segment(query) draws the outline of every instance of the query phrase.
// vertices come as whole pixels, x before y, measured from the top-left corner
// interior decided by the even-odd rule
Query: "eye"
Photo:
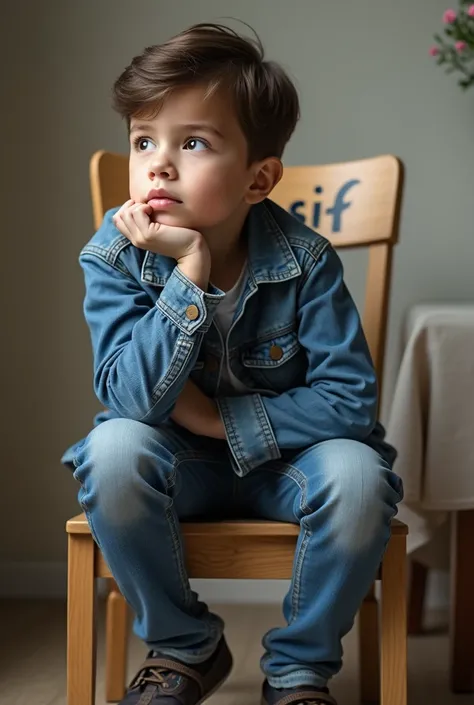
[[[149,138],[143,137],[137,137],[134,141],[134,146],[137,151],[142,152],[150,151],[150,149],[153,149],[155,145]]]
[[[210,148],[207,142],[199,138],[191,138],[186,141],[183,148],[189,151],[202,151]]]

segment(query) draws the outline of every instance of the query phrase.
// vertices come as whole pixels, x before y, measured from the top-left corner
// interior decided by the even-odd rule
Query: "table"
[[[474,304],[445,305],[431,304],[415,306],[410,312],[407,323],[406,344],[395,389],[386,437],[398,450],[399,454],[395,469],[404,481],[405,498],[400,507],[399,518],[409,526],[408,552],[427,567],[451,567],[451,687],[456,692],[474,692],[474,686],[474,366]]]

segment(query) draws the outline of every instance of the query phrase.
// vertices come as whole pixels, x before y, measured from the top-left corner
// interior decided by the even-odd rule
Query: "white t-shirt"
[[[247,268],[245,264],[238,280],[232,288],[225,293],[224,299],[220,302],[218,307],[214,316],[214,321],[221,334],[225,343],[225,341],[233,321],[236,309],[246,284]],[[219,394],[246,394],[252,391],[236,378],[230,369],[228,357],[226,354],[225,356],[219,387]]]

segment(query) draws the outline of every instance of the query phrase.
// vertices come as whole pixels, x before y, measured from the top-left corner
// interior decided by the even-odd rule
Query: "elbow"
[[[357,400],[356,402],[348,403],[346,407],[346,413],[342,416],[345,420],[344,426],[347,436],[353,440],[364,441],[370,436],[377,422],[377,399],[366,399],[364,400]]]
[[[96,395],[102,405],[113,411],[121,417],[153,425],[159,425],[166,422],[170,417],[172,410],[172,406],[168,404],[164,396],[155,400],[152,394],[148,394],[142,389],[133,389],[121,384],[113,383],[110,374],[105,379],[101,377],[96,378],[94,386]]]
[[[372,407],[367,407],[362,410],[355,424],[357,440],[366,440],[372,432],[376,424],[377,419],[376,406]]]
[[[333,431],[334,437],[342,437],[358,441],[364,441],[370,436],[377,422],[378,400],[375,388],[370,390],[366,389],[366,393],[362,395],[358,394],[348,393],[333,395],[330,404],[332,408],[334,425]]]

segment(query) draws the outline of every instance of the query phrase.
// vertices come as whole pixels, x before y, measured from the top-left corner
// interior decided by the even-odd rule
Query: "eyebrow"
[[[219,138],[224,139],[223,134],[215,127],[211,124],[207,123],[191,123],[187,124],[180,124],[175,127],[188,131],[205,131],[213,134]],[[138,123],[131,126],[130,129],[129,134],[132,134],[136,132],[149,132],[153,126],[149,123]]]
[[[143,123],[139,124],[130,125],[129,131],[129,135],[135,132],[145,132],[149,131],[151,126]]]
[[[219,139],[224,139],[223,134],[215,127],[211,124],[207,123],[192,123],[178,126],[186,130],[193,131],[206,131],[215,134]]]

